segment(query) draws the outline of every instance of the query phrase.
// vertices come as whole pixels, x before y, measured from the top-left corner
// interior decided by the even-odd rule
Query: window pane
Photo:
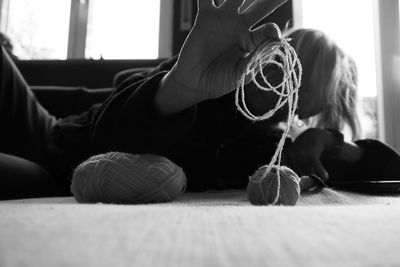
[[[371,0],[303,0],[302,12],[303,22],[303,27],[319,29],[323,31],[336,41],[340,47],[356,61],[359,76],[358,84],[364,113],[361,119],[364,137],[377,137],[377,116],[376,97],[377,93],[376,72],[375,44],[374,29],[373,4]]]
[[[89,18],[86,48],[86,57],[96,59],[100,58],[109,59],[153,59],[158,58],[159,40],[160,6],[160,0],[115,0],[111,1],[107,0],[91,0],[89,3]]]
[[[376,74],[375,51],[373,16],[373,7],[372,0],[303,0],[303,26],[315,28],[322,30],[335,40],[348,54],[352,56],[357,63],[359,74],[359,78],[360,94],[366,96],[376,96]]]
[[[1,29],[11,40],[14,47],[13,51],[16,56],[21,59],[65,59],[67,55],[68,36],[70,9],[70,0],[7,0],[3,1],[1,23]]]

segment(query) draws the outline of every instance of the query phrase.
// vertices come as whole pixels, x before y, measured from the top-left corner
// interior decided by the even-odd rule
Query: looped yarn
[[[301,84],[302,70],[302,66],[294,48],[290,45],[286,39],[282,39],[278,41],[268,41],[261,44],[250,56],[250,60],[245,73],[242,76],[235,95],[235,103],[238,110],[248,119],[252,121],[260,121],[265,120],[271,117],[281,108],[286,104],[288,105],[288,113],[287,126],[282,135],[275,152],[269,164],[261,167],[256,172],[250,179],[249,184],[257,183],[262,187],[263,181],[273,168],[277,169],[272,176],[276,176],[276,195],[273,201],[265,201],[265,203],[276,204],[279,202],[281,191],[281,171],[285,171],[289,168],[282,169],[281,162],[284,143],[294,119],[298,101],[298,91]],[[267,92],[271,91],[279,96],[278,100],[274,108],[265,112],[263,115],[254,115],[248,108],[246,104],[245,93],[245,79],[247,75],[251,75],[252,81],[259,90]],[[268,65],[275,65],[282,73],[282,81],[275,85],[269,81],[264,73],[264,68]],[[284,190],[297,190],[297,185],[296,188],[287,188]],[[261,76],[261,82],[256,79]]]
[[[118,152],[110,152],[105,154],[95,155],[79,165],[74,171],[71,186],[71,191],[78,202],[85,203],[94,203],[98,202],[109,203],[137,204],[166,202],[171,201],[181,193],[183,193],[186,187],[186,177],[182,169],[167,158],[161,156],[150,154],[137,155]]]

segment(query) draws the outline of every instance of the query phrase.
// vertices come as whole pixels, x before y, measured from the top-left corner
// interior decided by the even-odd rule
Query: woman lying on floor
[[[34,197],[68,193],[72,170],[81,162],[94,154],[112,151],[128,152],[133,154],[148,153],[163,155],[182,167],[188,179],[188,191],[198,191],[212,189],[243,188],[247,183],[249,175],[259,166],[266,163],[274,152],[280,135],[275,126],[286,119],[284,108],[268,121],[254,123],[245,119],[236,109],[234,102],[234,91],[248,61],[246,55],[264,40],[280,38],[280,32],[275,24],[268,23],[254,31],[248,30],[251,26],[274,10],[285,1],[260,1],[238,14],[242,0],[227,0],[217,8],[211,0],[199,1],[199,11],[194,25],[182,48],[178,57],[162,64],[148,72],[136,73],[122,82],[104,102],[94,105],[85,112],[64,118],[55,118],[40,105],[24,79],[2,47],[0,58],[0,121],[2,128],[0,135],[0,198]],[[284,163],[290,166],[300,175],[313,173],[325,179],[356,179],[392,178],[388,165],[395,160],[399,161],[399,154],[377,140],[360,140],[354,143],[344,143],[340,132],[346,124],[352,131],[354,140],[359,136],[359,125],[356,110],[357,83],[355,64],[339,47],[322,33],[314,30],[299,30],[288,34],[303,66],[303,83],[299,91],[298,115],[300,119],[312,118],[313,127],[301,134],[294,142],[287,140]],[[256,113],[263,113],[274,105],[277,97],[272,94],[258,91],[250,82],[246,87],[246,96],[251,110]],[[266,69],[265,73],[273,79],[280,76],[275,69]]]

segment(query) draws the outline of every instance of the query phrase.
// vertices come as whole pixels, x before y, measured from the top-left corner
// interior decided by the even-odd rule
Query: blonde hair
[[[361,127],[357,110],[358,108],[357,79],[357,69],[354,60],[343,51],[337,44],[321,31],[313,29],[296,29],[285,32],[284,37],[290,39],[290,43],[296,51],[303,67],[302,85],[299,90],[304,86],[313,91],[322,90],[323,95],[326,105],[320,113],[306,121],[309,126],[321,128],[334,128],[342,131],[346,125],[350,128],[353,140],[360,137]]]

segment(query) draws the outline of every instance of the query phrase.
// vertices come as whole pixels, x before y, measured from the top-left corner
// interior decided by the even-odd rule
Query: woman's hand
[[[321,162],[321,157],[323,153],[329,151],[335,147],[338,142],[337,137],[329,131],[316,128],[309,128],[297,137],[293,144],[289,146],[285,154],[288,165],[300,176],[314,174],[326,181],[329,177],[327,172]]]
[[[163,80],[156,98],[156,104],[162,114],[166,115],[175,113],[202,101],[220,97],[234,90],[245,70],[249,60],[247,56],[261,42],[269,38],[274,39],[281,37],[279,29],[275,24],[269,23],[262,26],[253,31],[249,31],[251,27],[260,20],[271,13],[288,0],[258,0],[243,11],[239,12],[244,0],[225,0],[218,8],[213,4],[213,0],[198,0],[198,13],[193,27],[182,47],[176,64]]]

